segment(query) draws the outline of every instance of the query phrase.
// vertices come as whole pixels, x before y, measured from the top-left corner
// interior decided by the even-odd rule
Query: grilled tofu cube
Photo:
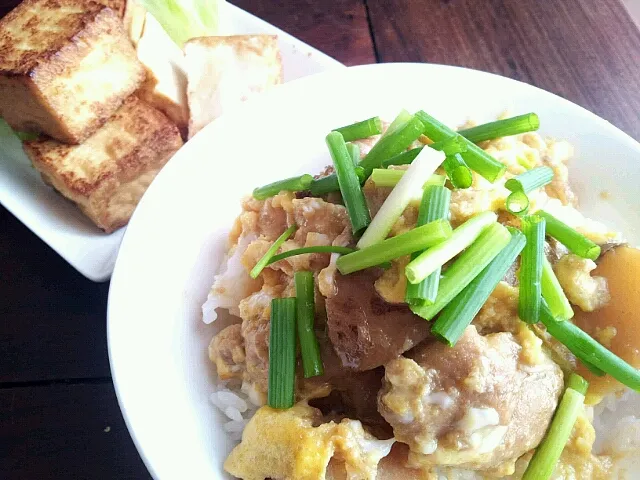
[[[101,4],[84,0],[26,0],[0,20],[0,114],[14,130],[42,132],[62,142],[74,144],[80,143],[98,129],[144,81],[145,72],[125,31],[121,20],[113,10]]]
[[[236,36],[204,37],[191,39],[185,45],[185,67],[187,74],[187,93],[190,116],[189,125],[189,138],[224,112],[251,97],[277,84],[282,83],[283,77],[281,58],[276,35],[238,35]]]
[[[41,174],[46,183],[50,184],[63,195],[77,204],[84,213],[99,227],[109,233],[128,223],[131,216],[140,199],[155,176],[169,159],[183,144],[178,129],[165,115],[136,97],[130,96],[108,122],[80,145],[68,145],[49,139],[41,139],[23,143],[23,147],[35,167]]]

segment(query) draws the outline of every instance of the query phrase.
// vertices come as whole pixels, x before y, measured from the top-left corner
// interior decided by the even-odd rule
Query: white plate
[[[0,203],[83,275],[94,281],[107,280],[111,274],[125,228],[106,235],[84,217],[76,207],[45,185],[22,150],[20,142],[12,135],[5,123],[0,128]],[[266,22],[233,5],[225,4],[225,30],[238,34],[249,33],[278,34],[283,59],[285,82],[334,68],[344,68],[341,63]]]
[[[122,411],[140,454],[156,479],[225,479],[221,465],[230,446],[221,427],[222,418],[208,400],[216,378],[205,349],[217,327],[201,323],[201,308],[225,250],[227,233],[240,210],[240,199],[257,185],[304,172],[316,172],[331,161],[323,140],[330,128],[375,115],[391,118],[402,108],[426,110],[450,125],[457,125],[469,117],[482,121],[491,120],[506,107],[514,113],[536,111],[541,117],[541,133],[567,139],[576,146],[576,158],[571,164],[572,178],[585,213],[623,231],[636,243],[640,237],[640,197],[636,194],[640,168],[640,145],[612,125],[566,100],[523,83],[477,71],[445,66],[410,64],[383,64],[330,72],[295,81],[276,90],[207,127],[167,165],[142,200],[125,235],[111,284],[108,313],[108,338],[112,373]],[[604,201],[598,196],[601,190],[612,192],[611,200]]]

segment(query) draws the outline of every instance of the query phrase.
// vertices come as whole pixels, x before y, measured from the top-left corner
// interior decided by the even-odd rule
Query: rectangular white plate
[[[5,125],[0,125],[0,203],[84,276],[94,281],[103,281],[110,278],[125,228],[110,234],[103,233],[81,214],[74,205],[45,185],[22,150],[20,142]],[[341,63],[266,22],[233,5],[225,4],[226,28],[230,32],[239,34],[262,33],[278,35],[283,59],[285,82],[332,68],[344,67]]]

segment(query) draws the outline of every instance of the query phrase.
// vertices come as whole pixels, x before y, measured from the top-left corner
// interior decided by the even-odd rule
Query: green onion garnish
[[[497,221],[497,214],[487,211],[477,214],[471,218],[454,230],[450,238],[434,247],[426,251],[413,260],[406,266],[405,273],[409,282],[415,284],[420,282],[466,248],[476,240],[487,226]]]
[[[321,178],[312,180],[309,190],[313,196],[318,197],[333,192],[338,192],[340,189],[337,175],[334,173]],[[364,173],[364,169],[356,165],[355,170],[361,185],[362,185],[366,179]]]
[[[545,221],[544,219],[535,215],[530,216],[525,216],[521,218],[521,227],[526,239],[526,245],[523,250],[521,256],[519,298],[519,303],[518,307],[519,317],[524,321],[530,323],[538,323],[540,314],[542,266],[544,255]]]
[[[478,276],[477,276],[444,308],[434,323],[431,330],[433,334],[453,347],[480,310],[496,287],[505,275],[524,247],[526,241],[525,237],[519,230],[507,227],[511,235],[511,239],[507,245]]]
[[[555,217],[547,212],[540,210],[536,214],[546,219],[547,225],[546,230],[548,235],[554,238],[566,246],[569,251],[583,258],[591,259],[595,261],[599,256],[601,252],[601,248],[583,235],[559,220]]]
[[[387,168],[392,165],[402,165],[411,164],[424,147],[417,147],[394,156],[382,162],[381,165],[383,168]]]
[[[454,137],[448,138],[442,141],[428,145],[428,147],[445,153],[445,155],[449,156],[461,153],[467,150],[467,144],[459,134]],[[381,162],[382,167],[386,168],[392,165],[403,165],[412,163],[416,157],[424,147],[423,145],[401,153]]]
[[[382,122],[380,118],[376,116],[350,125],[334,129],[334,131],[341,133],[346,143],[347,142],[367,138],[382,133]]]
[[[36,140],[40,137],[39,133],[30,132],[18,131],[14,131],[14,134],[23,142],[31,141]]]
[[[359,179],[343,138],[339,132],[330,132],[325,139],[330,152],[338,179],[341,193],[346,208],[352,225],[352,230],[355,235],[359,235],[369,224],[371,221],[367,203],[361,188]]]
[[[546,257],[543,257],[541,284],[541,288],[542,296],[547,303],[554,317],[564,320],[572,318],[574,313],[570,304],[553,270],[552,266]]]
[[[357,247],[362,248],[371,246],[385,239],[396,221],[402,214],[409,203],[420,190],[426,181],[435,171],[444,159],[444,154],[425,147],[406,171],[404,175],[385,200],[369,226],[358,242]]]
[[[552,314],[547,304],[543,301],[541,307],[540,321],[545,325],[549,334],[563,344],[586,366],[590,365],[610,375],[621,383],[636,391],[640,391],[640,371],[629,364],[599,343],[578,327],[569,321],[558,321]]]
[[[517,191],[512,193],[505,199],[505,207],[508,212],[512,214],[517,216],[524,215],[527,213],[530,203],[527,194],[521,191]]]
[[[429,321],[434,317],[466,287],[500,252],[511,241],[511,234],[505,227],[498,223],[494,223],[485,229],[475,242],[460,255],[457,260],[445,270],[442,276],[437,296],[433,306],[410,306],[412,312]]]
[[[458,133],[474,143],[478,143],[487,140],[491,140],[497,138],[515,135],[537,130],[540,124],[538,116],[534,113],[530,113],[487,123],[459,131]]]
[[[270,326],[269,349],[268,396],[268,405],[273,408],[284,409],[292,407],[294,403],[294,393],[296,358],[296,298],[274,298],[271,303],[271,317]]]
[[[365,169],[365,175],[368,176],[373,168],[379,168],[384,160],[399,154],[405,150],[416,140],[420,137],[424,130],[424,125],[417,117],[412,116],[410,120],[404,124],[400,126],[394,131],[386,135],[382,136],[360,163],[360,166]]]
[[[337,261],[337,267],[341,274],[345,275],[350,273],[368,268],[435,245],[447,239],[451,234],[451,228],[449,222],[445,220],[437,220],[407,232],[384,240],[373,245],[343,256],[339,257]]]
[[[302,360],[304,378],[323,375],[324,371],[318,343],[314,330],[315,303],[314,298],[315,292],[313,272],[307,271],[296,271],[294,277],[296,296],[297,328]]]
[[[357,167],[360,160],[360,148],[357,144],[351,143],[347,143],[347,148],[350,156],[355,166]]]
[[[584,404],[587,382],[576,374],[571,374],[568,384],[553,418],[545,437],[537,448],[521,480],[548,480],[554,472],[557,463],[570,436],[577,418]]]
[[[448,218],[451,194],[450,190],[442,186],[428,186],[424,191],[419,210],[417,221],[417,226],[422,226],[435,220]],[[405,298],[408,304],[413,305],[431,305],[435,300],[437,293],[442,268],[438,268],[429,276],[419,283],[415,284],[407,283]],[[411,259],[413,260],[423,253],[419,251],[412,254]]]
[[[394,119],[387,129],[381,136],[384,137],[389,135],[395,132],[400,128],[407,124],[413,117],[413,115],[405,109],[402,109],[399,113]]]
[[[258,188],[254,189],[253,193],[253,197],[258,200],[262,200],[276,195],[282,191],[303,191],[309,189],[314,177],[308,174],[304,174],[299,176],[277,181]]]
[[[407,171],[405,170],[373,169],[370,177],[377,187],[395,187]],[[446,179],[443,175],[433,174],[427,180],[424,185],[424,187],[431,185],[444,185]]]
[[[269,260],[266,265],[269,265],[281,260],[294,256],[305,254],[320,253],[333,253],[346,254],[354,252],[354,249],[347,247],[328,245],[330,246],[315,246],[305,247],[289,250],[273,256]]]
[[[499,162],[469,140],[466,140],[467,146],[467,150],[461,154],[467,165],[473,170],[491,182],[494,182],[503,175],[506,170],[506,166]],[[421,120],[425,125],[424,133],[430,138],[436,142],[442,141],[458,134],[423,111],[418,111],[415,116]]]
[[[516,176],[516,177],[509,179],[505,182],[505,187],[512,192],[521,192],[528,193],[536,189],[548,184],[552,181],[554,174],[553,170],[549,167],[545,166],[541,166],[527,171]]]
[[[461,154],[457,153],[454,155],[447,157],[442,165],[454,188],[463,189],[469,188],[471,185],[473,180],[473,176],[471,171],[462,158]]]
[[[278,237],[260,260],[256,264],[251,271],[250,275],[253,279],[257,278],[264,268],[269,264],[271,259],[276,253],[282,244],[296,231],[297,227],[296,225],[292,225],[286,230]]]

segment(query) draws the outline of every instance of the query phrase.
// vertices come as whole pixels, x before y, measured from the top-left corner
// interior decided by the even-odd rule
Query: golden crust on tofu
[[[80,145],[74,146],[62,144],[54,140],[42,139],[24,143],[24,148],[36,169],[40,171],[44,180],[65,196],[77,204],[86,215],[101,229],[110,232],[126,224],[143,194],[158,172],[183,143],[176,126],[160,112],[136,97],[131,95],[106,124]]]
[[[143,82],[145,73],[125,32],[120,18],[113,10],[99,3],[81,0],[26,0],[0,20],[0,114],[14,130],[42,132],[65,143],[80,143],[102,125]]]
[[[189,138],[225,111],[283,81],[282,63],[276,35],[237,35],[235,36],[203,37],[189,40],[185,45],[185,67],[187,74],[187,94],[190,113],[189,130]]]

